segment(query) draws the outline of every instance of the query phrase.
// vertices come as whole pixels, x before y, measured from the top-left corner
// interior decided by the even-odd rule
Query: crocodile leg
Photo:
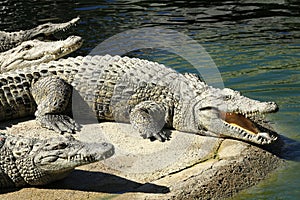
[[[135,106],[130,113],[130,122],[136,130],[138,130],[143,138],[151,138],[153,137],[158,140],[161,141],[168,139],[165,133],[162,129],[164,126],[166,122],[165,121],[165,111],[164,107],[152,101],[144,101]]]
[[[46,76],[48,77],[43,77],[33,83],[32,90],[32,95],[37,105],[37,111],[35,112],[36,120],[44,127],[55,131],[60,133],[65,132],[69,132],[71,133],[77,129],[77,126],[74,120],[65,114],[70,100],[71,96],[72,87],[60,78],[56,76]]]

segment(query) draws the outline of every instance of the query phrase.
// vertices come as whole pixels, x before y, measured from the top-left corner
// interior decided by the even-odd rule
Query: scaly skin
[[[0,73],[6,72],[12,70],[19,69],[36,65],[58,59],[80,48],[82,44],[82,38],[78,36],[71,36],[66,39],[58,41],[48,41],[32,40],[26,41],[22,43],[18,46],[14,48],[4,52],[0,53]]]
[[[0,189],[5,188],[22,187],[30,185],[34,186],[47,184],[54,181],[61,179],[67,176],[75,167],[88,164],[108,158],[114,154],[114,148],[111,144],[105,143],[84,143],[74,139],[73,137],[56,137],[44,140],[40,139],[14,135],[6,135],[0,134]]]
[[[278,106],[273,102],[262,102],[245,97],[238,92],[227,88],[223,89],[214,88],[205,84],[195,74],[181,74],[160,64],[141,59],[106,55],[108,56],[89,56],[63,59],[0,75],[0,95],[1,99],[0,114],[0,120],[6,120],[35,114],[37,120],[44,127],[60,132],[71,132],[77,129],[73,119],[64,114],[70,104],[72,85],[74,94],[79,93],[83,99],[95,113],[98,120],[114,120],[120,122],[130,122],[137,131],[145,138],[154,137],[162,141],[167,139],[162,127],[176,128],[176,130],[218,137],[230,137],[259,144],[268,144],[276,140],[272,131],[263,127],[264,119],[262,115],[278,111]],[[79,106],[76,101],[72,100],[76,110],[80,110]]]
[[[68,29],[69,27],[74,25],[79,19],[78,17],[77,17],[68,22],[55,24],[53,23],[47,23],[43,24],[31,29],[27,30],[23,30],[15,32],[8,32],[0,31],[0,52],[3,52],[13,48],[21,44],[22,42],[39,38],[40,39],[44,39],[48,37],[57,32]]]

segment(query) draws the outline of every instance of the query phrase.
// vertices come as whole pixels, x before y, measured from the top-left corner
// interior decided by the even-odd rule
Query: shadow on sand
[[[44,186],[39,186],[39,188],[44,189],[51,189],[55,190],[60,189],[75,190],[82,191],[97,192],[113,194],[121,194],[129,192],[151,193],[158,194],[165,194],[171,191],[167,187],[158,185],[150,183],[146,183],[144,184],[133,181],[114,175],[106,173],[98,172],[93,172],[76,169],[68,176],[64,179],[58,181]],[[2,194],[16,191],[20,189],[16,188],[17,189],[7,189],[0,192]]]

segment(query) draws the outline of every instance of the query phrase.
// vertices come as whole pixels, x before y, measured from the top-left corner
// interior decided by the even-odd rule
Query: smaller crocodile
[[[34,28],[28,30],[24,30],[13,32],[8,32],[0,31],[0,52],[3,52],[15,47],[21,44],[22,42],[30,40],[37,39],[43,40],[49,38],[55,33],[63,30],[63,31],[67,29],[73,25],[78,21],[79,21],[79,17],[77,17],[68,22],[62,23],[48,23],[42,24]]]
[[[44,185],[54,181],[59,180],[67,176],[75,167],[95,162],[111,157],[114,153],[114,146],[108,143],[86,143],[76,140],[72,136],[62,137],[55,137],[47,139],[41,139],[8,134],[0,134],[0,189],[7,188],[13,188],[18,187]]]
[[[14,48],[4,52],[0,53],[0,73],[16,69],[20,69],[22,68],[40,64],[41,63],[45,63],[54,60],[58,59],[80,48],[82,44],[82,38],[78,36],[71,36],[66,39],[58,41],[48,41],[32,40],[26,41],[22,43],[18,46]]]

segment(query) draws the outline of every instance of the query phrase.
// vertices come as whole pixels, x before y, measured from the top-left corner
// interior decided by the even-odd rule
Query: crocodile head
[[[68,22],[62,23],[48,23],[42,24],[36,27],[31,29],[18,31],[14,32],[8,32],[0,31],[0,52],[3,52],[13,48],[21,44],[22,42],[36,39],[44,41],[53,41],[57,40],[54,36],[54,34],[60,31],[64,31],[68,29],[70,27],[76,24],[79,20],[79,18],[77,17]]]
[[[68,29],[70,27],[74,25],[79,21],[79,17],[78,17],[64,23],[48,23],[42,24],[36,27],[22,32],[23,37],[27,39],[25,40],[30,40],[34,39],[45,40],[52,37],[53,35],[54,34],[60,31],[64,31]]]
[[[205,131],[211,135],[230,137],[239,139],[259,144],[268,144],[277,139],[276,134],[272,131],[271,131],[269,123],[265,119],[265,114],[277,112],[278,108],[277,104],[273,102],[262,102],[245,97],[241,93],[228,88],[220,89],[209,87],[199,95],[201,100],[194,104],[193,114],[196,118],[197,123],[195,123],[198,130]]]
[[[113,145],[106,143],[86,143],[76,140],[72,137],[59,137],[42,140],[40,139],[34,139],[21,136],[1,135],[0,141],[2,145],[1,158],[7,160],[8,163],[2,163],[1,169],[4,166],[9,166],[16,169],[7,174],[10,177],[17,177],[19,173],[19,179],[24,180],[23,183],[31,185],[43,185],[63,178],[69,174],[75,167],[95,162],[108,158],[114,154],[114,149]],[[15,183],[17,187],[23,186],[19,181],[19,184]],[[10,159],[5,159],[5,155],[10,155]],[[4,171],[10,171],[8,169]]]
[[[26,41],[16,47],[5,52],[0,53],[0,64],[1,68],[0,72],[2,73],[10,70],[19,69],[31,66],[36,65],[58,59],[80,48],[82,44],[82,38],[78,36],[71,36],[66,39],[58,41],[48,41],[48,42],[37,40],[32,40]]]

